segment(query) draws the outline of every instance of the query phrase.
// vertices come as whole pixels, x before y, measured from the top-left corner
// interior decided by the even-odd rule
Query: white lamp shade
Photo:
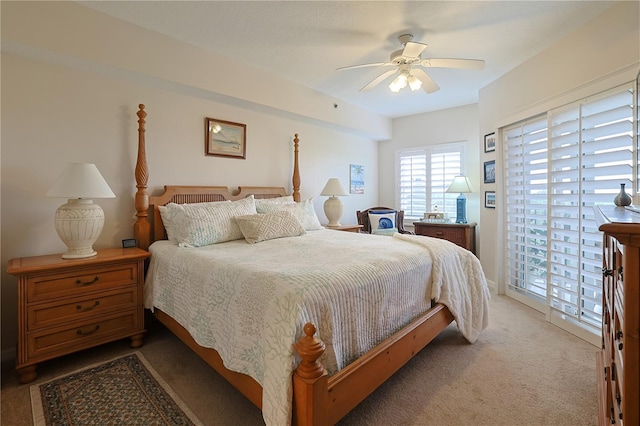
[[[55,228],[58,235],[68,248],[67,252],[61,256],[66,259],[86,258],[97,254],[92,246],[102,231],[104,224],[104,213],[101,207],[93,203],[92,198],[114,198],[114,194],[94,164],[70,163],[47,193],[48,196],[68,198],[68,202],[57,209],[54,219]]]
[[[460,176],[456,176],[451,184],[446,191],[448,193],[469,193],[473,192],[469,181],[467,177],[462,175]]]
[[[326,196],[345,196],[349,194],[346,191],[338,178],[330,178],[325,186],[319,195]]]
[[[50,197],[69,198],[86,198],[90,199],[97,198],[114,198],[115,196],[104,178],[98,170],[95,164],[85,163],[69,163],[46,194]]]

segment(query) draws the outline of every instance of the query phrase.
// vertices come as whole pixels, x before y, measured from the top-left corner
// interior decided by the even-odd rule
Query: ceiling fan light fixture
[[[408,83],[411,90],[414,91],[420,90],[422,83],[423,82],[411,74],[408,78]]]
[[[389,88],[392,92],[397,93],[400,91],[400,88],[396,83],[395,79],[390,83]]]

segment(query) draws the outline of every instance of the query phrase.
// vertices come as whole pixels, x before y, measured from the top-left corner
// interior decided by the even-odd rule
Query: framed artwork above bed
[[[205,124],[205,155],[210,156],[216,156],[246,159],[246,124],[237,123],[206,117]]]

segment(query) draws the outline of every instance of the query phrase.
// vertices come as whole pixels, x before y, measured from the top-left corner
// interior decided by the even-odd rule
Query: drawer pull
[[[443,232],[439,231],[437,233],[436,231],[436,235],[439,237],[442,237],[444,235]]]
[[[87,332],[83,332],[83,330],[81,329],[79,329],[76,331],[77,335],[84,336],[89,335],[99,330],[100,329],[100,325],[99,324],[95,326],[94,329],[90,330]]]
[[[82,305],[78,304],[75,308],[79,311],[84,310],[84,311],[88,311],[98,306],[99,306],[100,302],[98,299],[93,305],[86,308],[83,308]]]
[[[99,276],[97,275],[96,275],[93,280],[85,282],[84,282],[79,279],[76,280],[76,285],[81,286],[86,286],[91,285],[95,283],[99,280]]]

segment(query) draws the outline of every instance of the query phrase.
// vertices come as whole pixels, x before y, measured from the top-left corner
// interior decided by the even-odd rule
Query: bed
[[[297,233],[284,238],[267,238],[248,245],[249,235],[216,244],[182,244],[167,236],[176,232],[166,209],[197,209],[203,203],[218,203],[213,208],[245,209],[249,204],[272,208],[278,219],[289,220],[292,215],[276,207],[288,194],[284,187],[240,187],[236,194],[221,186],[165,186],[162,194],[150,196],[147,191],[148,175],[145,135],[146,115],[143,104],[138,109],[138,155],[135,172],[137,190],[135,200],[137,215],[134,231],[138,246],[152,253],[145,284],[145,304],[162,323],[257,406],[261,408],[266,425],[289,424],[320,425],[335,424],[431,341],[454,320],[467,340],[473,342],[488,323],[488,289],[478,260],[472,254],[446,241],[426,237],[396,234],[392,237],[347,233],[319,228],[306,216],[292,221]],[[300,199],[300,174],[298,168],[298,134],[293,137],[294,158],[291,201],[286,209],[298,215],[309,201]],[[265,217],[269,214],[247,214],[244,218]],[[295,223],[304,225],[301,232]]]

